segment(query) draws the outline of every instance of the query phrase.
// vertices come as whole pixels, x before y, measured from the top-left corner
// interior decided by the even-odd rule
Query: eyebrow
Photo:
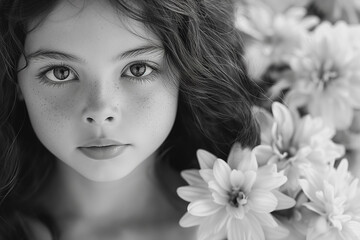
[[[47,49],[41,49],[37,51],[32,53],[31,53],[26,56],[26,59],[30,61],[33,60],[40,60],[53,59],[63,61],[65,61],[86,62],[86,60],[82,58],[80,58],[75,55],[69,53],[58,51]],[[114,61],[118,61],[126,58],[130,58],[145,54],[155,53],[157,52],[161,52],[164,50],[162,47],[154,45],[145,45],[147,46],[142,46],[137,48],[128,50],[119,54],[112,59]]]
[[[128,58],[135,57],[140,55],[153,53],[162,52],[164,49],[162,47],[154,45],[149,45],[141,47],[134,49],[128,50],[120,54],[114,58],[114,61],[123,59]]]

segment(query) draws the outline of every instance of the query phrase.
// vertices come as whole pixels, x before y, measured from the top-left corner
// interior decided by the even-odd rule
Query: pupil
[[[130,67],[130,71],[134,76],[138,77],[142,76],[145,72],[146,70],[146,66],[143,64],[135,64],[131,66]]]
[[[69,75],[70,73],[69,69],[64,67],[58,67],[53,70],[54,75],[57,79],[62,80],[66,79]]]

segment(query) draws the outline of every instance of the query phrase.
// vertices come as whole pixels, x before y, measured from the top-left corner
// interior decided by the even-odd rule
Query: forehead
[[[28,33],[25,43],[25,51],[28,52],[38,51],[39,49],[46,48],[70,51],[75,54],[87,51],[93,52],[100,51],[105,54],[108,53],[114,53],[116,46],[119,50],[128,49],[137,46],[147,45],[151,44],[161,46],[160,40],[141,23],[129,18],[116,9],[107,1],[78,0],[68,1],[64,0],[59,2],[53,10],[43,19],[34,21],[29,25],[29,29],[33,29]]]

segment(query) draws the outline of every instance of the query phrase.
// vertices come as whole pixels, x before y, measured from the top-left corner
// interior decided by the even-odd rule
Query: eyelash
[[[121,77],[125,77],[127,78],[131,81],[138,83],[145,83],[153,81],[153,79],[157,74],[159,72],[159,68],[157,67],[155,63],[148,63],[151,61],[135,61],[137,62],[132,62],[126,66],[122,72],[121,73]],[[47,78],[46,75],[48,72],[53,70],[57,68],[63,67],[69,69],[69,71],[73,73],[76,77],[74,80],[78,80],[78,75],[76,71],[71,67],[66,64],[62,63],[58,63],[60,64],[50,64],[42,69],[36,76],[40,81],[41,83],[45,85],[50,86],[60,87],[72,81],[73,80],[64,81],[65,82],[58,81],[60,82],[55,82]],[[147,76],[144,77],[124,76],[124,74],[132,65],[136,65],[137,64],[144,64],[146,67],[151,68],[152,72]]]
[[[139,83],[145,83],[150,82],[154,80],[153,78],[159,73],[159,67],[154,65],[158,65],[154,63],[149,63],[152,61],[148,61],[144,60],[146,61],[140,61],[132,62],[125,67],[121,74],[121,77],[125,77],[132,81]],[[148,76],[142,77],[124,76],[123,74],[133,65],[136,65],[137,64],[144,64],[146,67],[151,68],[152,71]]]
[[[40,83],[41,83],[48,86],[60,87],[66,84],[71,81],[57,82],[55,82],[47,78],[46,75],[48,72],[61,67],[68,68],[70,72],[72,72],[77,78],[73,80],[75,80],[78,79],[78,75],[71,67],[63,63],[59,63],[61,64],[50,64],[42,69],[36,76],[40,81]]]

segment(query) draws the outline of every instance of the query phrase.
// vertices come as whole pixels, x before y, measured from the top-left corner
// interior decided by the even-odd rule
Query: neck
[[[95,182],[87,179],[59,160],[57,173],[50,191],[53,198],[49,203],[49,207],[56,217],[60,219],[65,218],[79,219],[83,220],[104,219],[104,221],[116,221],[125,223],[134,222],[150,222],[155,220],[160,221],[162,213],[174,213],[174,208],[169,202],[165,192],[155,174],[155,164],[156,160],[154,155],[147,159],[132,172],[127,176],[119,180],[111,182]]]

